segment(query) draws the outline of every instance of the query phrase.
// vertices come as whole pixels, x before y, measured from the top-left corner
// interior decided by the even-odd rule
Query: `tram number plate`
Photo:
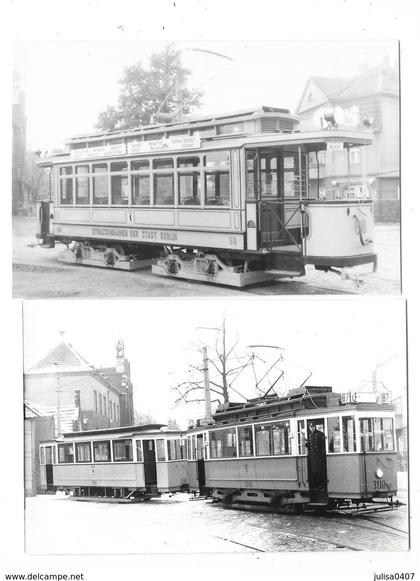
[[[376,490],[387,490],[389,489],[389,485],[383,480],[373,480],[373,489]]]

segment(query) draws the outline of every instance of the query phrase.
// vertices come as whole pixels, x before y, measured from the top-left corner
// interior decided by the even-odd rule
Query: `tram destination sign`
[[[118,156],[130,154],[156,152],[175,151],[200,148],[201,138],[197,135],[195,136],[186,136],[172,137],[164,139],[145,141],[135,141],[127,144],[123,143],[77,149],[72,149],[69,156],[74,160],[80,160],[92,158]]]
[[[391,403],[391,393],[383,393],[361,392],[345,392],[341,394],[340,400],[340,404],[345,405],[345,404],[364,403],[368,403],[387,404]]]

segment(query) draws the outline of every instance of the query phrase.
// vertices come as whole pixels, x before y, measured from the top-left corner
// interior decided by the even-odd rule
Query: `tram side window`
[[[59,444],[58,447],[58,462],[61,463],[74,463],[74,455],[73,446],[72,442],[67,444]]]
[[[142,441],[140,440],[136,440],[136,454],[137,462],[143,462],[143,458]]]
[[[307,449],[305,445],[306,440],[305,421],[306,420],[298,420],[297,424],[298,434],[298,453],[302,455],[306,454]]]
[[[128,439],[124,440],[113,441],[113,452],[114,462],[131,461],[133,460],[132,441]]]
[[[249,456],[253,456],[253,441],[252,426],[246,427],[238,427],[238,432],[239,456],[244,457]]]
[[[132,185],[132,189],[133,205],[150,205],[150,179],[149,175],[132,175],[131,178]]]
[[[167,446],[168,460],[179,460],[183,458],[183,457],[180,440],[168,440],[167,442]]]
[[[273,454],[278,455],[285,455],[290,454],[289,440],[290,430],[290,426],[289,422],[281,422],[272,425],[272,432]]]
[[[89,174],[89,166],[76,166],[76,205],[88,205],[90,201]]]
[[[256,453],[258,456],[273,455],[286,455],[291,453],[289,444],[290,426],[289,421],[266,425],[259,425],[255,427]]]
[[[200,165],[200,157],[191,157],[189,158],[178,158],[177,166],[184,170],[189,167],[190,171],[180,171],[178,178],[179,204],[182,205],[201,205],[201,194]]]
[[[341,453],[341,436],[340,421],[339,417],[327,417],[328,442],[328,448],[329,452],[334,453]]]
[[[165,440],[163,439],[157,439],[156,442],[156,453],[157,461],[164,461],[166,460],[165,453]]]
[[[93,442],[94,460],[96,462],[111,462],[111,457],[110,442],[108,441]]]
[[[60,167],[60,205],[73,205],[73,179],[72,174],[73,170],[72,166]]]
[[[113,205],[128,205],[128,199],[129,195],[128,186],[128,176],[127,172],[128,168],[127,162],[114,162],[110,164],[111,178],[111,199]]]
[[[353,416],[345,416],[342,418],[343,432],[343,448],[344,452],[356,452],[356,441],[355,424],[355,420]]]
[[[280,193],[278,177],[278,153],[268,154],[261,155],[260,160],[261,196],[263,197],[279,197]]]
[[[92,184],[93,194],[93,205],[108,205],[108,176],[107,163],[102,164],[94,164],[92,168],[93,174]]]
[[[154,204],[159,205],[174,205],[174,177],[172,171],[171,173],[167,172],[161,173],[154,173],[153,179],[154,197]],[[173,159],[155,159],[153,162],[153,170],[166,170],[173,167]]]
[[[236,457],[236,439],[235,428],[227,429],[212,431],[210,433],[210,454],[211,458],[231,458]]]
[[[257,199],[258,191],[258,178],[256,169],[257,163],[256,158],[256,154],[253,152],[248,152],[246,159],[246,197],[250,200]]]
[[[90,442],[79,442],[75,444],[76,452],[76,462],[91,462],[91,446]]]
[[[205,205],[230,206],[230,167],[229,152],[223,151],[209,154],[205,156]]]
[[[297,154],[289,153],[285,153],[283,159],[283,177],[284,197],[294,197],[299,196],[299,189],[296,185],[296,181],[298,169],[298,158]]]

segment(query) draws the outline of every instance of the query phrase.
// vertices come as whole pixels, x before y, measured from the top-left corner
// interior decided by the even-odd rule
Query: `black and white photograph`
[[[407,428],[405,309],[402,301],[380,301],[361,304],[324,301],[314,306],[311,302],[261,303],[227,301],[205,307],[201,300],[175,313],[169,303],[128,301],[115,310],[110,303],[71,302],[63,312],[60,302],[26,303],[24,310],[24,344],[26,547],[27,553],[181,553],[331,551],[399,551],[408,549]],[[173,322],[164,332],[152,322],[158,317]],[[143,308],[148,307],[151,323],[143,324]],[[80,531],[80,521],[91,523]],[[382,320],[384,306],[389,316]]]
[[[175,42],[16,42],[14,78],[13,285],[15,298],[46,298],[233,295],[396,294],[400,292],[400,105],[399,42],[327,40],[323,41]]]
[[[150,576],[156,579],[297,579],[321,578],[325,581],[415,581],[418,572],[420,504],[418,446],[420,308],[418,159],[420,83],[420,7],[386,0],[259,1],[210,0],[75,0],[70,4],[48,0],[12,0],[1,5],[4,136],[1,141],[4,172],[2,311],[3,395],[2,447],[0,577],[7,581],[122,581]]]

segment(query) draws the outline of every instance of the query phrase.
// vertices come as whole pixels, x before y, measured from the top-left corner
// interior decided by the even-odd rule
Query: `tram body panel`
[[[57,238],[68,239],[98,241],[108,240],[123,243],[133,243],[183,246],[195,248],[203,246],[213,248],[235,250],[244,250],[244,234],[232,232],[217,232],[185,230],[177,230],[150,228],[135,227],[120,223],[110,224],[71,224],[62,222],[54,224],[54,234]]]
[[[332,261],[343,259],[349,261],[353,257],[364,255],[371,257],[373,250],[374,223],[372,202],[357,202],[350,200],[337,202],[307,202],[306,209],[309,219],[309,232],[306,238],[306,261],[318,264],[323,264],[322,259],[327,265]]]
[[[308,490],[306,479],[302,477],[302,471],[298,469],[299,457],[286,456],[288,457],[257,458],[205,461],[206,477],[206,486],[210,488],[233,488],[255,490],[271,490],[304,491]]]
[[[330,496],[336,498],[345,498],[357,496],[364,498],[383,496],[393,496],[397,490],[397,453],[393,453],[343,454],[327,455],[327,462],[328,491]],[[378,469],[382,470],[383,476],[378,476]]]
[[[159,492],[165,492],[178,491],[187,487],[189,483],[187,465],[187,460],[179,460],[181,461],[157,462],[156,466],[157,470],[157,487]]]
[[[82,464],[54,465],[53,469],[54,479],[54,486],[61,487],[110,487],[145,488],[144,471],[144,467],[142,463],[131,463],[93,464]]]
[[[397,452],[391,452],[371,453],[366,453],[361,456],[361,460],[366,467],[367,483],[367,492],[376,496],[388,496],[397,492],[397,471],[398,465]]]

